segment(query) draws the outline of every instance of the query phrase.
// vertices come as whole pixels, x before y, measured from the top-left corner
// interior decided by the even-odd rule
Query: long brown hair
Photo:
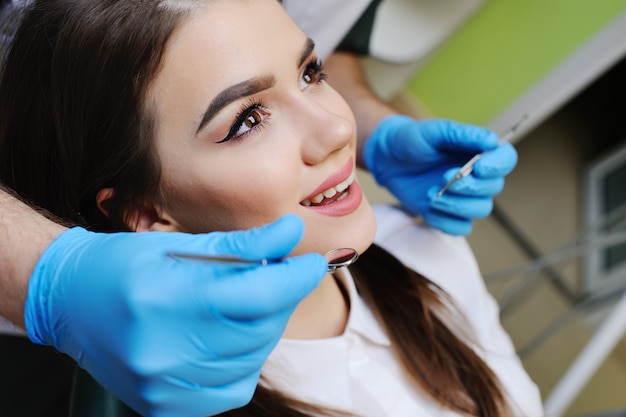
[[[453,319],[465,324],[461,313],[450,308],[446,293],[433,282],[402,264],[399,260],[379,246],[373,244],[350,269],[360,294],[386,329],[393,347],[404,367],[417,385],[438,403],[462,414],[484,417],[500,417],[512,415],[496,376],[468,343],[471,334],[456,334],[442,320]],[[326,410],[286,397],[282,394],[258,386],[252,402],[244,408],[220,414],[221,417],[286,416],[300,417],[324,415],[335,417],[346,416],[338,410]],[[283,399],[277,403],[276,398]]]
[[[112,231],[125,229],[124,212],[147,201],[158,202],[160,170],[153,145],[154,122],[151,110],[145,103],[146,92],[159,71],[168,38],[184,18],[205,2],[198,0],[173,1],[119,0],[39,0],[28,10],[15,36],[2,71],[0,86],[0,181],[13,188],[23,197],[56,215],[91,229]],[[445,295],[431,282],[403,265],[386,251],[373,246],[353,268],[358,289],[386,329],[402,363],[419,388],[440,404],[461,413],[487,417],[508,416],[506,402],[495,375],[470,346],[444,323]],[[223,416],[281,416],[342,415],[259,386],[251,403],[244,408],[227,412]],[[96,206],[96,192],[110,187],[116,190],[108,218]]]
[[[143,106],[146,90],[158,71],[165,45],[172,32],[183,17],[183,13],[164,12],[159,1],[109,0],[84,1],[57,0],[35,2],[25,14],[4,64],[0,86],[0,154],[2,158],[0,177],[5,184],[19,191],[22,196],[66,219],[96,229],[123,229],[123,208],[158,195],[160,172],[152,144],[153,124],[150,111]],[[116,189],[108,219],[93,204],[97,191],[108,186]]]

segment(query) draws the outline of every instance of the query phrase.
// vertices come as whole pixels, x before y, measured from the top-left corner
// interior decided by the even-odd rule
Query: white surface
[[[327,58],[341,41],[369,4],[371,0],[319,0],[315,1],[297,0],[284,0],[283,4],[290,17],[297,23],[301,30],[315,41],[317,54],[323,60]]]
[[[416,61],[429,54],[451,35],[461,24],[477,10],[484,0],[383,0],[378,8],[370,41],[370,54],[377,58],[394,63],[407,63]]]

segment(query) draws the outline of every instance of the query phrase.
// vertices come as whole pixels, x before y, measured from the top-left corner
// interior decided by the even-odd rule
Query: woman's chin
[[[305,228],[306,231],[303,239],[293,252],[292,255],[296,255],[314,252],[322,254],[322,255],[331,250],[339,248],[351,248],[355,250],[360,254],[369,248],[373,242],[376,231],[376,221],[370,205],[364,199],[364,203],[359,207],[358,211],[344,218],[334,218],[331,222],[315,223],[311,223],[307,222]]]

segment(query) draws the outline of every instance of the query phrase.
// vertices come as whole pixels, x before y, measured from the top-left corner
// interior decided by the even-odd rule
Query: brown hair
[[[153,122],[150,112],[144,108],[145,93],[151,81],[157,74],[166,42],[182,17],[182,13],[165,12],[158,1],[111,0],[85,1],[57,0],[36,2],[27,12],[15,36],[4,65],[0,87],[0,154],[2,158],[0,177],[5,184],[17,190],[24,197],[68,220],[98,230],[124,228],[124,208],[158,195],[160,171],[152,146]],[[94,204],[96,192],[107,187],[115,188],[109,219],[105,217]]]
[[[153,146],[154,122],[151,110],[145,106],[146,91],[158,73],[168,39],[186,15],[205,2],[198,0],[39,0],[29,9],[16,33],[5,63],[0,84],[0,181],[13,188],[23,197],[58,216],[92,229],[109,231],[126,229],[123,213],[147,201],[158,202],[160,170]],[[430,281],[406,267],[384,250],[374,246],[367,251],[353,269],[358,289],[386,329],[402,363],[417,385],[437,402],[458,412],[487,417],[508,416],[506,402],[495,375],[468,344],[449,329],[442,319],[445,314],[444,294]],[[226,416],[308,416],[316,414],[342,415],[259,386],[249,406],[222,414]],[[108,218],[97,209],[96,192],[109,186],[116,190]]]
[[[350,269],[360,294],[386,329],[393,347],[404,367],[417,385],[437,402],[457,412],[479,417],[500,417],[512,415],[496,376],[461,336],[468,337],[472,335],[457,335],[443,322],[444,318],[457,320],[464,324],[465,318],[457,311],[451,311],[443,301],[447,299],[446,293],[434,283],[401,263],[398,259],[377,245],[372,245]],[[244,408],[220,414],[221,417],[286,416],[301,417],[314,415],[341,416],[347,415],[335,410],[325,410],[285,397],[281,394],[259,386],[251,403]],[[284,400],[277,403],[276,398]]]

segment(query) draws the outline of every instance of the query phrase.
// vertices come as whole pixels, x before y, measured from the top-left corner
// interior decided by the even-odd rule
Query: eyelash
[[[238,113],[226,137],[216,143],[218,144],[227,142],[233,139],[237,140],[242,139],[249,134],[257,129],[263,128],[268,121],[269,117],[269,114],[264,114],[264,118],[257,124],[244,133],[237,135],[237,133],[241,128],[247,119],[252,115],[254,111],[259,111],[263,113],[267,113],[267,107],[259,100],[252,99],[250,102],[246,103]]]
[[[252,115],[254,111],[260,111],[263,113],[267,113],[267,107],[259,100],[253,100],[244,105],[237,115],[234,122],[229,130],[228,134],[222,139],[217,142],[218,144],[227,142],[233,139],[239,140],[242,139],[255,130],[263,128],[269,121],[269,114],[265,114],[263,119],[257,124],[253,126],[247,131],[241,134],[236,135],[248,118]],[[314,83],[319,84],[327,79],[327,74],[323,72],[323,62],[318,58],[313,56],[305,68],[302,74],[302,78],[307,75],[310,70],[313,70],[314,74]]]
[[[313,55],[309,61],[303,72],[303,77],[310,70],[314,71],[315,78],[315,82],[318,84],[326,80],[327,80],[327,74],[323,72],[324,66],[322,60]]]

